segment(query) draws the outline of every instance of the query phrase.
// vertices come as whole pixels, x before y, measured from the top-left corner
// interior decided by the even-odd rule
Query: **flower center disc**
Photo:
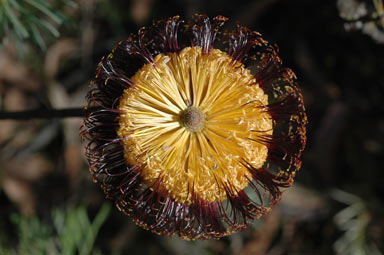
[[[146,184],[181,203],[191,204],[196,198],[208,201],[221,201],[226,199],[228,189],[236,194],[247,186],[252,177],[243,162],[248,162],[256,168],[262,167],[267,158],[268,148],[257,141],[260,134],[272,134],[272,120],[270,115],[259,106],[268,105],[268,97],[257,84],[253,75],[240,63],[235,61],[225,53],[214,48],[207,54],[203,54],[200,47],[187,47],[177,53],[161,53],[155,57],[155,64],[146,64],[131,78],[135,85],[124,91],[119,103],[120,117],[118,135],[123,138],[124,155],[128,165],[141,164],[140,174]]]
[[[188,107],[187,109],[180,114],[180,121],[183,126],[190,131],[193,132],[203,129],[205,117],[203,112],[199,109],[194,107]]]

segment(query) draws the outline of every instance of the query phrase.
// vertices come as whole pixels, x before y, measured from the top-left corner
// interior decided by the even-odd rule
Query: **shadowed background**
[[[149,0],[115,1],[95,0],[71,1],[65,0],[47,1],[49,11],[21,4],[20,9],[9,0],[1,4],[0,99],[1,111],[20,111],[39,108],[67,108],[84,106],[88,84],[101,57],[108,54],[114,45],[142,26],[149,25],[153,19],[164,19],[175,14],[189,20],[194,13],[204,13],[211,17],[222,15],[230,18],[224,28],[230,30],[237,22],[262,33],[264,39],[279,46],[283,65],[294,69],[303,92],[309,122],[307,147],[303,154],[303,164],[292,186],[269,214],[245,231],[220,240],[189,242],[155,235],[139,228],[104,199],[103,193],[97,184],[93,184],[88,170],[78,132],[82,118],[16,120],[0,120],[0,254],[122,254],[380,254],[384,252],[384,174],[382,162],[384,153],[384,12],[382,0],[341,0],[337,1],[309,0],[207,1],[177,0],[161,1]],[[29,0],[41,4],[41,0]],[[22,11],[23,7],[31,12]]]

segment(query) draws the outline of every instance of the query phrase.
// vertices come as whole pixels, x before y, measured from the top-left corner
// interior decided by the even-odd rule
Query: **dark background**
[[[23,50],[13,43],[4,43],[0,55],[0,102],[2,111],[19,111],[31,109],[81,107],[86,104],[85,98],[89,82],[101,57],[109,53],[112,47],[142,26],[151,24],[152,20],[178,15],[187,20],[195,13],[204,13],[211,17],[222,15],[230,18],[224,29],[232,29],[236,22],[262,33],[263,38],[278,45],[284,66],[294,69],[303,92],[309,122],[307,126],[308,142],[302,158],[303,164],[292,186],[269,214],[245,231],[220,240],[187,242],[174,238],[158,236],[137,227],[130,220],[108,204],[97,184],[92,183],[78,134],[81,118],[38,120],[0,120],[0,254],[63,254],[63,249],[72,254],[103,254],[378,254],[384,253],[384,156],[384,10],[374,4],[383,1],[269,0],[247,1],[210,1],[174,0],[164,1],[146,0],[124,1],[76,1],[78,7],[69,7],[61,2],[49,1],[68,18],[58,29],[61,35],[55,40],[45,38],[48,50],[42,51],[31,38],[22,40]],[[361,8],[367,10],[360,15]],[[39,18],[48,18],[40,14]]]

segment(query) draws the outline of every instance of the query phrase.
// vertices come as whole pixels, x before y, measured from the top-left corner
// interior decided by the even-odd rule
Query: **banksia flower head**
[[[159,234],[171,235],[176,234],[185,239],[200,239],[219,238],[244,229],[251,223],[266,213],[280,199],[283,189],[291,185],[294,177],[301,164],[300,156],[306,142],[305,125],[307,121],[301,92],[295,81],[296,77],[290,69],[282,67],[281,61],[277,54],[278,49],[263,39],[260,34],[239,25],[233,32],[223,32],[219,30],[227,19],[221,16],[210,19],[204,15],[195,15],[192,22],[184,23],[178,16],[156,22],[150,27],[140,29],[138,33],[119,43],[98,65],[96,75],[92,83],[95,87],[88,93],[88,106],[94,109],[84,120],[81,135],[87,140],[86,153],[94,180],[100,183],[107,197],[115,201],[117,207],[142,227]]]

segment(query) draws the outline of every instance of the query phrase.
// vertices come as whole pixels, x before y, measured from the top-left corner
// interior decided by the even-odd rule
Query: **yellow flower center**
[[[134,83],[132,87],[125,90],[120,100],[119,110],[123,112],[120,116],[118,135],[123,138],[125,158],[128,164],[142,164],[141,176],[146,184],[151,187],[160,177],[162,181],[160,190],[173,197],[178,202],[191,204],[193,195],[207,201],[221,201],[226,199],[225,185],[231,187],[234,192],[244,189],[252,178],[248,170],[242,163],[247,162],[257,168],[262,167],[266,160],[268,152],[267,147],[255,141],[260,134],[272,134],[272,120],[269,114],[257,106],[268,104],[268,97],[257,84],[253,75],[240,63],[235,61],[225,53],[217,49],[212,49],[209,54],[203,54],[200,47],[188,47],[177,53],[163,53],[156,56],[154,64],[146,64],[131,78]]]

